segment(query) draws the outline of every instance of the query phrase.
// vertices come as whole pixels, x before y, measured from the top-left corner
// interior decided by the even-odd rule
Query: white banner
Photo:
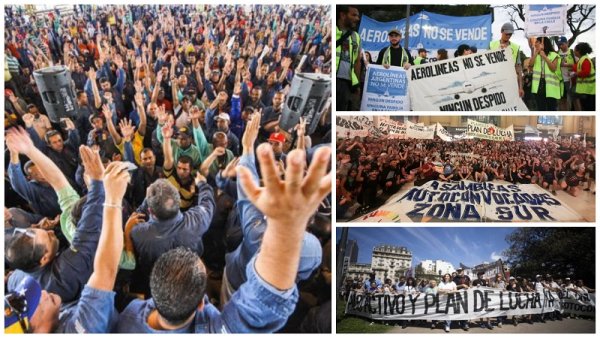
[[[514,184],[493,182],[479,183],[472,181],[464,180],[459,182],[446,182],[431,181],[420,186],[416,186],[407,191],[397,193],[378,209],[353,220],[353,222],[443,222],[447,221],[456,222],[541,222],[576,222],[584,220],[580,215],[544,189],[534,184]]]
[[[564,5],[528,5],[525,14],[525,35],[528,37],[553,36],[558,36],[565,35],[565,25],[567,24],[566,15],[568,6]]]
[[[381,131],[388,134],[388,138],[405,139],[407,133],[406,126],[400,122],[384,117],[378,117],[378,126]]]
[[[518,315],[539,314],[561,310],[561,303],[556,293],[547,291],[542,293],[530,292],[515,292],[483,287],[476,287],[447,294],[413,294],[406,295],[400,294],[361,294],[354,291],[350,293],[346,307],[346,314],[350,314],[380,320],[416,319],[449,320],[471,320],[481,318]]]
[[[592,316],[593,318],[595,315],[595,294],[582,294],[571,292],[567,292],[561,300],[562,305],[564,313],[568,313],[578,315]]]
[[[435,132],[435,125],[429,126],[425,126],[413,123],[414,122],[407,121],[406,123],[407,137],[411,138],[420,139],[433,139]]]
[[[467,135],[478,138],[482,139],[486,139],[496,141],[514,141],[514,131],[512,125],[505,129],[497,127],[493,124],[489,124],[478,122],[474,120],[468,119],[467,130]]]
[[[336,118],[336,134],[338,138],[353,138],[357,136],[362,137],[368,136],[368,129],[363,127],[362,121],[355,120],[353,116],[341,116],[337,115]]]
[[[408,81],[406,71],[401,67],[396,67],[392,66],[387,69],[380,65],[368,65],[366,74],[363,94],[361,104],[361,111],[409,111],[410,105],[408,90]]]
[[[417,111],[527,111],[527,108],[519,96],[517,79],[512,54],[507,49],[499,49],[417,66],[412,66],[409,70],[409,89],[412,110]]]
[[[436,123],[436,135],[441,139],[444,141],[451,141],[453,140],[453,136],[449,133],[445,129],[440,123]]]

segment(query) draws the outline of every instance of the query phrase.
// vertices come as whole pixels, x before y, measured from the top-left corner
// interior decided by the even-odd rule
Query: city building
[[[371,273],[375,273],[376,277],[383,281],[388,277],[394,281],[401,276],[403,276],[407,270],[411,268],[412,254],[406,247],[401,247],[390,245],[380,245],[373,248],[372,254],[371,264],[359,263],[353,263],[345,259],[343,264],[348,264],[345,270],[345,278],[355,278],[364,279],[368,278]]]
[[[455,271],[454,266],[450,263],[443,260],[424,260],[418,265],[417,270],[419,270],[419,266],[422,269],[423,273],[427,274],[436,275],[443,275],[447,273],[451,273]]]

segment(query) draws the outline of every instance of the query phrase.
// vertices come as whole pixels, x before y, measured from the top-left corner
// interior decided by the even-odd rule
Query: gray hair
[[[146,199],[148,206],[155,217],[160,220],[167,220],[173,218],[178,214],[180,207],[180,195],[178,190],[166,179],[158,179],[148,187]]]

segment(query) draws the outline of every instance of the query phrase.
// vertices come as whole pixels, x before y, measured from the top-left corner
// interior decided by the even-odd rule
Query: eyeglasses
[[[28,306],[26,297],[15,293],[11,293],[5,296],[5,304],[8,304],[10,308],[10,314],[4,314],[7,315],[16,314],[18,318],[20,325],[24,333],[31,333],[31,329],[28,321],[26,317]]]
[[[14,236],[18,233],[20,233],[29,237],[33,239],[32,243],[31,258],[33,261],[36,245],[36,234],[32,229],[15,228],[13,232],[13,236]]]

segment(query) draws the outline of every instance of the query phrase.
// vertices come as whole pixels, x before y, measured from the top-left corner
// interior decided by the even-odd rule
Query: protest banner
[[[566,15],[568,6],[564,5],[528,5],[525,14],[525,35],[528,37],[555,36],[565,35],[565,27],[567,20]]]
[[[441,139],[444,141],[451,141],[453,140],[453,136],[449,133],[446,130],[440,123],[436,123],[436,135]]]
[[[337,115],[336,118],[336,133],[337,137],[344,138],[352,138],[357,136],[364,137],[368,135],[368,130],[363,128],[362,124],[356,121],[350,116],[341,116]]]
[[[413,123],[414,122],[407,121],[406,125],[407,135],[408,138],[423,139],[433,139],[435,132],[435,125],[430,126],[426,126]]]
[[[376,294],[351,292],[347,301],[345,313],[377,320],[472,320],[480,318],[547,313],[561,310],[561,303],[557,294],[546,290],[542,293],[534,292],[515,292],[485,287],[476,287],[445,294],[386,294],[382,293]]]
[[[379,65],[368,65],[365,78],[365,82],[361,105],[361,111],[404,111],[409,110],[410,104],[408,93],[408,81],[406,72],[403,68],[391,66],[387,69]]]
[[[411,67],[409,71],[409,91],[412,110],[419,111],[524,111],[528,109],[519,96],[518,86],[512,54],[504,48],[460,57]]]
[[[383,117],[379,117],[378,128],[383,132],[388,134],[388,138],[405,139],[406,137],[406,126],[403,124],[397,121]]]
[[[476,138],[485,139],[496,141],[514,141],[514,131],[512,125],[507,128],[500,128],[494,125],[495,124],[482,123],[474,120],[468,119],[467,130],[467,135],[471,136]]]
[[[419,186],[412,187],[408,191],[400,192],[391,197],[388,202],[376,210],[357,218],[352,222],[425,222],[429,221],[450,222],[533,222],[537,221],[554,222],[582,221],[582,217],[568,206],[539,186],[534,184],[515,184],[495,182],[478,183],[473,181],[464,180],[459,182],[447,182],[431,181]]]
[[[482,49],[488,49],[492,36],[491,28],[492,20],[491,14],[479,16],[457,17],[423,11],[409,17],[409,49],[414,50],[421,48],[425,48],[433,52],[438,49],[443,48],[450,50],[463,43]],[[389,46],[388,33],[391,29],[398,29],[404,39],[406,23],[406,19],[387,22],[379,22],[363,14],[360,25],[359,32],[363,50],[370,52],[375,60],[381,48]]]
[[[561,299],[561,304],[563,311],[563,313],[579,315],[590,316],[595,317],[595,294],[591,293],[583,294],[567,291]]]

